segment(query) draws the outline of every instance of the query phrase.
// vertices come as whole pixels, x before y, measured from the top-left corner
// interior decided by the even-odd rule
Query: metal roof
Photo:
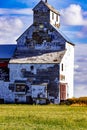
[[[56,27],[52,25],[57,31],[57,33],[58,31],[60,35],[69,43],[73,45],[75,45],[63,32],[58,28],[56,28]]]
[[[58,32],[62,35],[65,40],[73,45],[75,44],[63,33],[60,29],[57,29]]]
[[[33,56],[27,57],[29,56],[25,57],[20,57],[11,59],[9,63],[60,63],[66,51],[67,50],[62,50],[64,51],[53,52],[49,53],[45,53],[37,56]]]
[[[3,45],[1,43],[0,48],[0,59],[10,59],[13,55],[16,48],[16,45],[9,44],[8,46],[7,44]]]

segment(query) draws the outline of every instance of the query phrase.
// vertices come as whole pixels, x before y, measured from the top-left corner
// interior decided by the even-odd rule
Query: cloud
[[[0,16],[1,14],[0,19],[0,43],[3,43],[1,44],[6,43],[4,44],[9,43],[16,43],[16,39],[25,31],[27,27],[29,27],[33,20],[33,13],[31,8],[15,9],[11,9],[3,8],[5,9],[0,8]]]
[[[86,15],[87,15],[87,12],[84,11],[84,13],[80,5],[72,4],[70,6],[64,9],[62,9],[60,13],[61,13],[61,18],[62,18],[61,22],[64,24],[69,25],[87,25],[87,18],[83,16]]]
[[[25,15],[33,15],[32,9],[30,8],[16,9],[12,9],[4,8],[6,9],[0,8],[0,15],[8,15],[13,14],[18,15],[16,14]]]
[[[87,86],[85,85],[80,85],[76,87],[75,88],[75,92],[74,93],[75,97],[83,97],[87,96],[87,93],[86,89],[87,91]]]
[[[70,38],[73,43],[78,43],[76,44],[81,43],[85,43],[86,45],[87,41],[87,26],[72,26],[64,25],[65,26],[61,26],[60,30],[61,29],[64,33],[66,36]]]
[[[78,38],[87,38],[87,26],[84,27],[76,34]]]
[[[28,1],[25,0],[20,1],[22,0],[20,0],[16,0],[20,2],[21,1],[21,3],[25,3],[29,4],[30,3],[28,2],[32,0],[27,0]],[[39,0],[33,0],[33,2],[37,2],[37,3],[41,1]]]
[[[87,51],[86,47],[87,49],[87,44],[78,44],[77,46],[76,44],[75,51],[75,96],[78,97],[83,96],[87,96],[87,90],[86,92],[87,86]]]
[[[11,43],[15,43],[15,41],[18,35],[21,31],[22,27],[23,29],[23,24],[21,20],[19,18],[15,17],[0,17],[0,43],[6,43],[4,44]]]

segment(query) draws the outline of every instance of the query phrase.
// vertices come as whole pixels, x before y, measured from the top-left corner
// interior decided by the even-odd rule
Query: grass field
[[[35,105],[32,106],[28,105],[0,105],[0,130],[87,130],[87,107],[66,106],[52,105],[43,106]]]

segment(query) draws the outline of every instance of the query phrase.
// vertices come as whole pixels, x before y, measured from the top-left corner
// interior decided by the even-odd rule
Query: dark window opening
[[[56,21],[58,21],[58,15],[56,15]]]
[[[64,69],[64,67],[62,63],[62,72]]]
[[[3,81],[8,82],[9,80],[9,69],[8,68],[0,67],[0,80],[5,80]]]
[[[54,13],[52,13],[52,19],[54,19]]]
[[[30,69],[33,70],[34,68],[34,66],[31,66]]]
[[[51,34],[51,40],[53,40],[55,38],[53,34]]]

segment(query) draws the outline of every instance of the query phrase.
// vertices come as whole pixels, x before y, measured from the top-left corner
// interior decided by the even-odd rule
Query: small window
[[[52,19],[54,19],[54,13],[52,11]]]
[[[61,69],[63,72],[64,68],[63,63],[61,67],[63,68]]]
[[[56,15],[56,21],[58,21],[58,15]]]
[[[30,69],[33,70],[34,68],[34,66],[31,66]]]

